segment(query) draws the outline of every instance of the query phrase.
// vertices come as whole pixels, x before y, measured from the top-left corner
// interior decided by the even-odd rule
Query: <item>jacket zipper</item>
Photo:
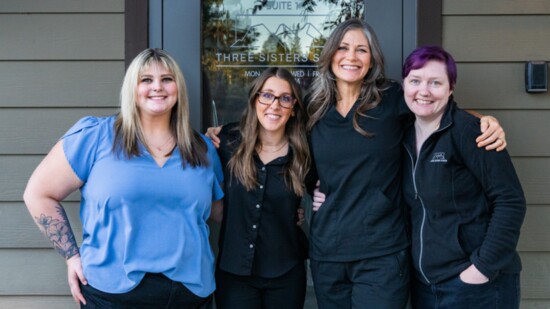
[[[420,160],[420,156],[424,147],[426,143],[431,137],[435,133],[441,131],[449,127],[452,124],[450,123],[444,127],[438,129],[431,134],[424,142],[418,154],[416,162],[414,162],[413,156],[407,147],[405,147],[410,158],[413,164],[412,175],[413,185],[415,193],[415,200],[419,200],[422,207],[423,213],[421,226],[420,231],[420,249],[418,265],[421,274],[428,284],[431,284],[430,280],[427,277],[424,271],[422,266],[423,254],[423,247],[424,243],[423,236],[424,227],[426,220],[426,208],[421,197],[420,197],[418,193],[418,189],[416,181],[416,171],[418,163]]]
[[[418,268],[421,274],[427,283],[431,283],[425,274],[423,270],[422,264],[423,256],[423,233],[426,217],[426,210],[424,204],[422,200],[419,196],[416,181],[416,171],[418,160],[418,157],[415,163],[413,157],[408,148],[406,148],[408,154],[413,166],[412,171],[412,177],[413,185],[415,193],[415,200],[419,200],[422,207],[423,212],[422,221],[420,229],[420,251],[419,255]]]

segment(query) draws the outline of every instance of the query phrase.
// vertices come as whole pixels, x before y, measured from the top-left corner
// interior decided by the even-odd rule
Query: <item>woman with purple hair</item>
[[[479,119],[457,107],[453,97],[453,92],[457,76],[456,64],[450,54],[438,46],[419,47],[408,56],[403,67],[403,85],[405,101],[415,117],[404,137],[404,144],[407,154],[403,171],[403,193],[409,214],[412,234],[412,261],[413,265],[411,302],[414,308],[519,308],[520,294],[519,273],[521,269],[521,262],[516,247],[526,209],[524,194],[508,153],[483,150],[477,147],[474,140],[480,133]]]
[[[352,19],[339,24],[327,39],[318,62],[319,75],[313,83],[308,106],[309,119],[307,124],[313,161],[311,178],[320,179],[320,188],[314,192],[313,214],[310,224],[310,264],[319,308],[406,308],[409,296],[409,240],[407,236],[402,197],[402,162],[404,157],[402,142],[408,119],[413,116],[406,106],[399,83],[386,79],[384,73],[384,59],[380,44],[373,29],[362,20]],[[498,130],[484,130],[483,136],[472,136],[470,142],[480,141],[492,136],[482,146],[489,145],[489,149],[499,149],[505,146],[504,140],[495,138],[502,132]],[[322,208],[317,198],[323,194]],[[478,131],[488,126],[478,125]]]

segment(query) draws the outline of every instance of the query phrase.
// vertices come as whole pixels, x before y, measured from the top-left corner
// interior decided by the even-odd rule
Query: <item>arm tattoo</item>
[[[56,210],[59,215],[58,219],[41,213],[39,218],[35,216],[35,221],[41,230],[53,245],[57,252],[62,255],[66,260],[79,253],[79,250],[74,235],[65,211],[61,205],[57,205]]]

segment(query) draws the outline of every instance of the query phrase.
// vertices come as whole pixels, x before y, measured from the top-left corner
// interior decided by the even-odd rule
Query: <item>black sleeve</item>
[[[483,148],[478,148],[474,140],[480,133],[479,120],[471,115],[472,121],[466,125],[461,133],[459,150],[465,164],[481,183],[492,212],[488,228],[482,245],[473,252],[470,258],[475,267],[490,279],[494,279],[498,274],[500,269],[504,268],[514,256],[526,210],[526,202],[522,188],[509,155],[506,150],[500,152],[492,151],[487,151]]]
[[[308,143],[310,148],[311,162],[310,168],[305,178],[305,186],[308,193],[312,196],[313,196],[313,190],[315,189],[318,178],[318,176],[316,168],[315,157],[314,157],[309,136],[308,137]]]
[[[217,150],[224,170],[232,156],[235,149],[239,144],[241,137],[240,128],[237,122],[224,125],[218,136],[220,139],[220,145]]]

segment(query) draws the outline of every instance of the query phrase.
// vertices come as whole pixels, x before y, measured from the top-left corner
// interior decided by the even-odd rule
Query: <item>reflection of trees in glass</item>
[[[233,52],[231,46],[240,38],[242,45],[252,45],[257,39],[258,33],[254,31],[250,31],[247,27],[238,27],[237,22],[223,6],[223,0],[207,0],[203,1],[202,10],[203,25],[202,32],[202,46],[203,50],[202,59],[203,74],[207,74],[210,87],[210,95],[217,104],[221,122],[225,122],[226,118],[231,121],[237,119],[242,109],[243,102],[246,102],[246,95],[244,91],[249,81],[241,76],[241,72],[231,67],[226,67],[220,66],[223,58],[219,59],[217,54],[222,54],[229,55]],[[233,65],[245,64],[241,61],[231,61]],[[248,53],[245,51],[239,51],[240,52]]]
[[[306,25],[305,24],[295,23],[297,24],[288,25],[283,32],[279,33],[280,38],[285,41],[287,48],[287,52],[293,54],[303,54],[301,39],[299,34],[303,29]]]
[[[315,54],[319,55],[321,53],[322,49],[322,47],[311,47],[309,51],[308,58],[309,59],[313,59]],[[327,38],[323,37],[318,37],[320,38],[315,38],[312,42],[311,46],[324,46],[325,43]]]
[[[210,94],[218,106],[222,122],[232,121],[238,118],[246,101],[246,90],[249,83],[256,75],[251,73],[259,73],[262,69],[261,65],[297,65],[279,56],[288,54],[301,56],[300,64],[315,65],[316,55],[319,55],[326,39],[322,34],[314,37],[312,43],[304,43],[301,38],[308,24],[308,15],[315,13],[322,5],[339,8],[324,23],[315,25],[318,29],[331,30],[339,23],[353,17],[362,17],[363,11],[363,0],[299,0],[293,1],[301,12],[302,17],[280,21],[286,24],[286,28],[276,34],[267,32],[262,28],[258,30],[251,26],[249,20],[236,17],[238,13],[257,14],[274,1],[261,0],[249,1],[248,7],[241,2],[231,0],[202,0],[202,62],[203,72],[207,75],[210,86]],[[311,79],[303,78],[301,82],[306,88],[309,84]],[[236,54],[244,57],[233,58]],[[231,57],[229,61],[222,56]]]
[[[266,55],[272,55],[285,54],[288,49],[284,41],[281,40],[280,37],[272,33],[264,42],[262,46],[262,51],[260,52]],[[284,64],[278,57],[268,57],[266,60],[267,63],[274,66]]]
[[[346,20],[353,18],[363,18],[364,6],[364,0],[303,0],[300,6],[303,12],[304,16],[314,12],[319,3],[324,3],[328,5],[332,5],[341,7],[338,14],[333,20],[326,21],[323,26],[325,30],[329,29],[330,30],[336,27],[340,23]],[[271,1],[263,0],[255,1],[254,12],[260,11]],[[300,1],[295,1],[298,3]]]
[[[290,42],[289,51],[290,53],[299,54],[302,52],[302,49],[300,37],[298,35],[294,35],[291,40]],[[299,24],[296,26],[299,27]]]
[[[234,53],[236,49],[230,47],[239,39],[239,46],[261,46],[263,51],[272,43],[277,41],[272,34],[263,42],[256,42],[261,34],[253,29],[248,29],[248,25],[240,25],[224,6],[224,0],[204,0],[202,5],[203,15],[203,66],[212,72],[222,71],[228,79],[228,83],[233,81],[227,69],[223,69],[218,66],[219,62],[215,53]],[[315,9],[321,5],[339,7],[335,15],[321,25],[323,30],[330,30],[343,21],[352,18],[359,18],[363,17],[364,1],[358,0],[303,0],[294,2],[302,12],[304,23],[287,24],[286,28],[277,34],[282,45],[287,47],[286,52],[301,54],[304,52],[299,52],[301,45],[300,36],[296,35],[307,23],[307,16],[315,12]],[[258,13],[274,1],[257,0],[252,3],[250,8],[240,8],[244,12]],[[313,46],[321,46],[325,39],[321,36],[313,39]],[[313,60],[312,55],[319,52],[320,48],[311,48],[307,53],[309,60]],[[241,52],[254,54],[254,58],[258,59],[257,53],[243,48]],[[233,65],[240,62],[232,60]]]
[[[340,6],[340,11],[338,15],[334,20],[326,21],[323,29],[334,29],[337,25],[346,20],[353,18],[363,18],[364,16],[363,11],[364,5],[364,1],[360,0],[347,0],[349,1],[341,0],[325,0],[325,2],[333,3]]]
[[[240,38],[241,45],[250,46],[256,41],[259,34],[253,30],[247,28],[241,29],[236,26],[236,22],[230,15],[228,11],[223,9],[223,0],[208,0],[203,2],[202,10],[203,18],[203,27],[202,31],[203,47],[203,53],[202,60],[203,68],[211,72],[222,70],[226,73],[231,69],[221,69],[218,67],[219,63],[216,53],[231,53],[231,45]],[[231,74],[226,75],[230,78]]]

